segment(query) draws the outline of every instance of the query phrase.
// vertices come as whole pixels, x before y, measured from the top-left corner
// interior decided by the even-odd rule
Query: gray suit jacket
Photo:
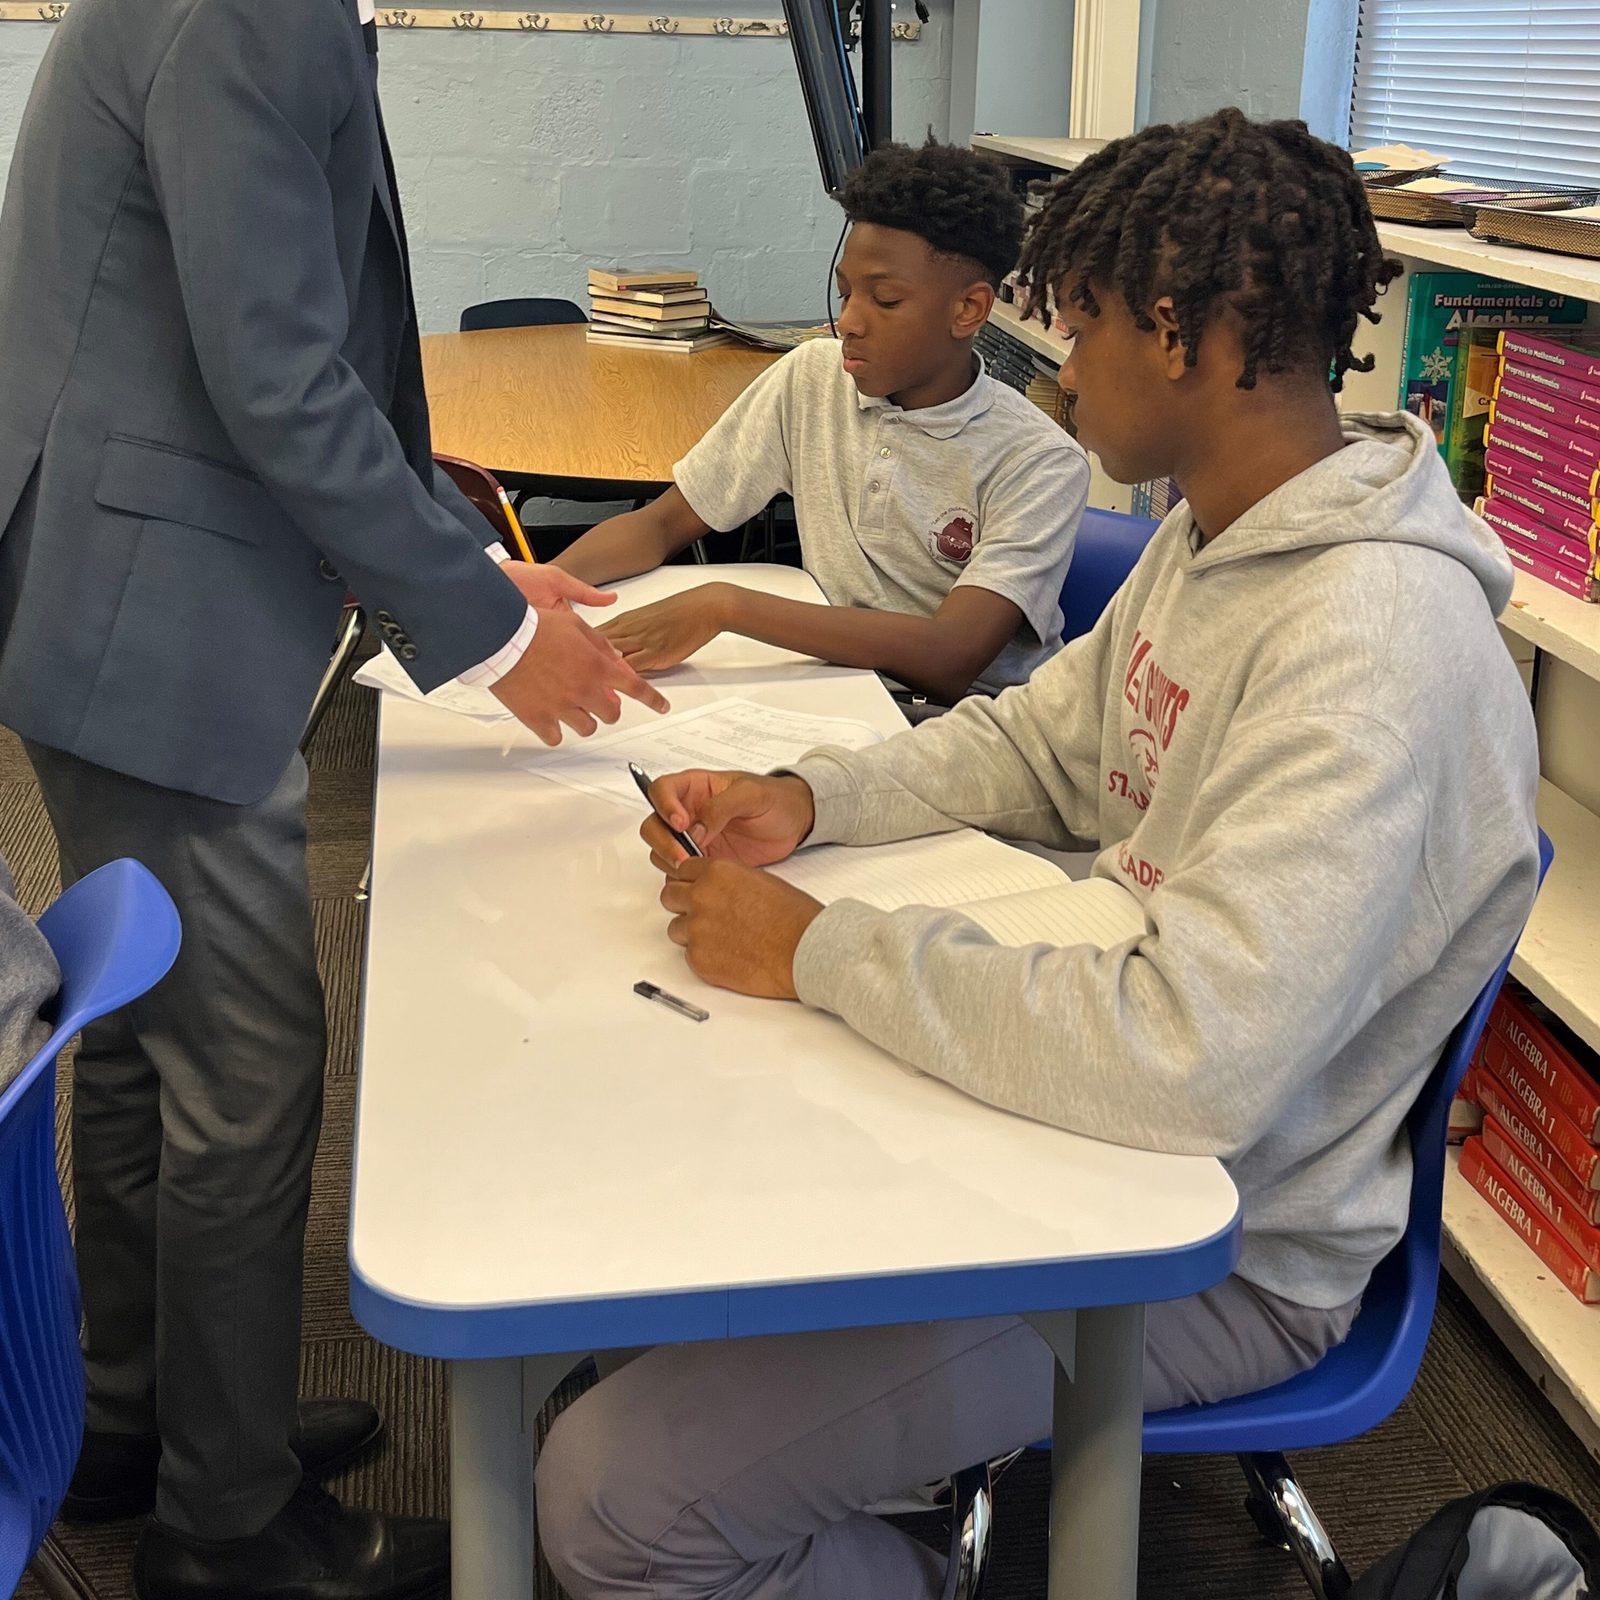
[[[433,465],[401,221],[393,199],[375,87],[375,67],[351,0],[75,0],[43,60],[21,128],[0,223],[0,723],[44,744],[153,783],[236,803],[270,791],[291,757],[328,652],[346,587],[375,615],[421,688],[430,689],[493,655],[515,632],[526,605],[483,554],[488,527]]]

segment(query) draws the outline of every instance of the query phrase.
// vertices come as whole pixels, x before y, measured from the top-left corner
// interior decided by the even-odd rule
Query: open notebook
[[[978,924],[999,943],[1010,946],[1091,944],[1103,950],[1147,932],[1142,903],[1120,885],[1099,877],[1075,883],[1047,861],[970,830],[871,847],[827,845],[805,850],[770,870],[825,904],[838,899],[856,899],[886,911],[914,905],[956,910]]]

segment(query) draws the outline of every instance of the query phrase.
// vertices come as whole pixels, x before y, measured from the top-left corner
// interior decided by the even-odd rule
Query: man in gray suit
[[[595,594],[551,568],[493,564],[485,523],[434,468],[402,223],[375,90],[376,30],[351,0],[75,0],[40,68],[15,153],[0,229],[0,721],[22,734],[57,831],[65,882],[121,854],[143,859],[171,891],[185,923],[183,951],[164,985],[85,1037],[75,1076],[74,1151],[90,1424],[68,1513],[108,1517],[153,1508],[134,1566],[143,1600],[224,1594],[336,1600],[429,1594],[448,1567],[443,1527],[344,1509],[315,1486],[378,1434],[370,1406],[296,1402],[303,1230],[320,1115],[325,1036],[305,863],[307,774],[296,747],[347,588],[355,593],[422,690],[459,678],[486,684],[548,743],[617,718],[621,694],[666,707],[565,605]]]

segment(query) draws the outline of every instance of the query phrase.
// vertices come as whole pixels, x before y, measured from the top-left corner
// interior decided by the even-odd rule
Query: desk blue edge
[[[740,1290],[714,1289],[558,1303],[447,1307],[406,1300],[370,1283],[350,1259],[350,1305],[356,1320],[378,1341],[415,1355],[448,1360],[489,1359],[885,1325],[1172,1300],[1201,1292],[1229,1276],[1242,1250],[1241,1213],[1237,1207],[1232,1221],[1215,1235],[1190,1245],[1154,1253],[911,1273],[878,1278],[778,1284]]]

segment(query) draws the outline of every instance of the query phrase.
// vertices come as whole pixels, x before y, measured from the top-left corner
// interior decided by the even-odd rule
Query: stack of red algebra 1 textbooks
[[[1460,1132],[1469,1119],[1459,1114],[1467,1103],[1476,1108],[1479,1130],[1467,1137],[1461,1151],[1460,1174],[1522,1238],[1561,1283],[1587,1305],[1600,1303],[1600,1060],[1524,990],[1509,980],[1494,1008],[1450,1122]]]
[[[726,336],[710,327],[710,301],[696,271],[681,269],[596,269],[588,271],[591,317],[587,338],[593,344],[685,354],[726,343]]]
[[[1514,562],[1553,586],[1586,601],[1599,601],[1600,511],[1600,343],[1507,328],[1498,337],[1498,367],[1485,431],[1483,496],[1475,509],[1498,532]]]

